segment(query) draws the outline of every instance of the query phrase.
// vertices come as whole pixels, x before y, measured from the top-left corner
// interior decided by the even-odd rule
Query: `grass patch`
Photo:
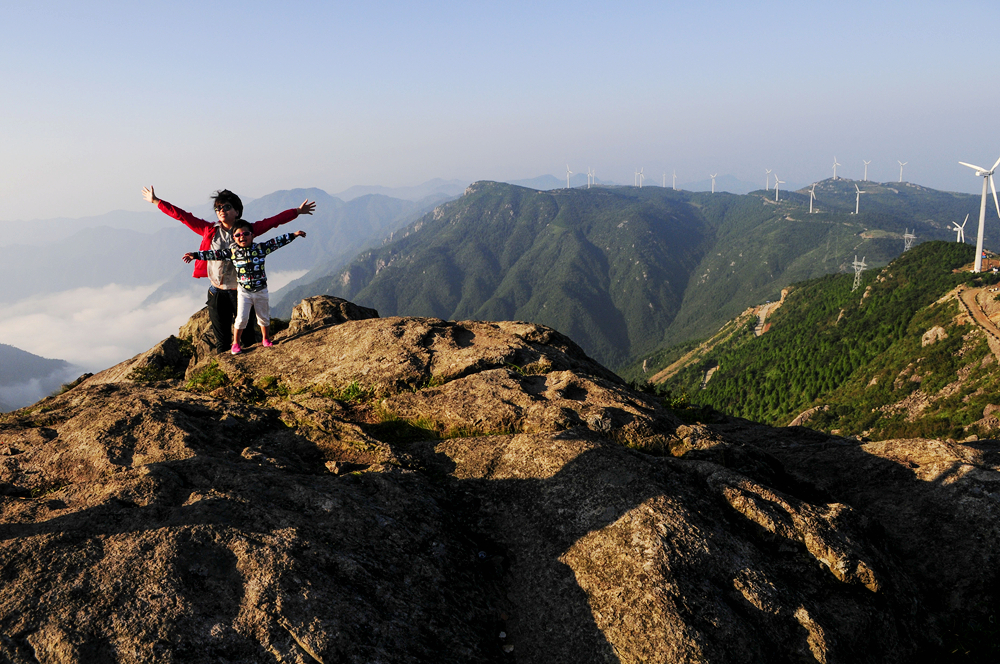
[[[418,386],[417,391],[430,388],[440,387],[453,380],[453,376],[443,375],[433,375],[426,382]]]
[[[146,366],[135,368],[126,376],[127,379],[136,382],[154,382],[166,380],[173,380],[183,378],[185,372],[185,368],[158,367],[154,365],[146,365]]]
[[[287,386],[280,382],[278,377],[269,375],[262,378],[257,382],[256,387],[270,396],[278,396],[282,398],[288,398],[292,392]]]
[[[544,375],[550,373],[553,369],[552,365],[538,362],[523,366],[523,367],[510,363],[505,364],[506,367],[521,375],[527,376],[530,375]]]
[[[53,394],[52,396],[60,395],[74,388],[88,378],[94,375],[91,373],[85,373],[73,381],[69,383],[63,384],[58,391]]]
[[[210,364],[192,376],[192,377],[185,386],[185,389],[203,392],[209,392],[229,384],[229,377],[220,369],[216,360],[212,360]]]

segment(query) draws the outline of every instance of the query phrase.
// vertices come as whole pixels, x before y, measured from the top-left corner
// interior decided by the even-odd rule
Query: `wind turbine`
[[[666,188],[665,181],[666,174],[664,172],[663,174],[663,188]]]
[[[900,184],[902,182],[902,178],[903,166],[909,163],[907,162],[901,162],[897,160],[900,166],[900,173],[899,180]]]
[[[639,188],[641,189],[642,187],[643,181],[644,179],[643,168],[640,168],[638,175]]]
[[[775,175],[775,200],[776,202],[780,199],[778,199],[779,191],[778,185],[786,182],[779,180],[776,174]]]
[[[834,157],[833,170],[833,179],[835,180],[837,179],[836,170],[837,166],[842,165],[837,162],[836,157]]]
[[[715,179],[717,175],[717,173],[715,174],[710,175],[712,182],[712,192],[714,195],[715,191]]]
[[[870,160],[868,161],[863,160],[864,166],[864,181],[867,181],[867,168],[870,163]]]
[[[765,192],[769,190],[769,176],[772,171],[771,169],[765,169],[766,171]]]
[[[983,247],[984,229],[987,189],[987,180],[992,190],[994,200],[999,216],[1000,214],[1000,202],[998,202],[996,191],[993,179],[993,173],[1000,164],[1000,158],[990,170],[964,162],[959,163],[975,170],[977,176],[983,177],[983,187],[980,214],[979,225],[977,237],[977,245],[974,272],[981,272]]]
[[[677,180],[676,170],[674,170],[673,173],[673,189],[676,190],[676,178]]]
[[[569,169],[569,167],[567,163],[567,176],[566,174],[567,180],[567,189],[571,188],[570,187],[570,176],[573,172]]]
[[[960,227],[957,222],[952,222],[957,232],[956,242],[963,243],[965,242],[964,233],[964,228],[967,222],[970,215],[968,214]]]
[[[587,189],[591,188],[591,180],[594,179],[594,175],[590,167],[588,167],[588,180]]]
[[[810,190],[810,208],[809,213],[812,214],[813,212],[813,202],[815,198],[815,191],[816,183],[813,184]]]
[[[854,187],[855,186],[857,192],[856,197],[856,208],[855,214],[856,216],[859,212],[859,207],[860,195],[867,192],[865,192],[859,189],[857,185],[855,183]]]

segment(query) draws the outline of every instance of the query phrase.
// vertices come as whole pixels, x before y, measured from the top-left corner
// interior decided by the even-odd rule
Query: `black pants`
[[[223,290],[210,287],[208,293],[206,303],[208,307],[214,340],[214,346],[217,352],[224,352],[229,351],[233,342],[232,331],[236,318],[237,308],[237,290]],[[256,319],[255,310],[251,307],[249,318],[250,323],[243,333],[241,342],[245,347],[261,340],[253,324]]]
[[[207,304],[215,343],[216,352],[224,352],[229,350],[232,344],[232,329],[235,321],[237,308],[237,295],[235,290],[223,290],[209,287],[206,304]]]

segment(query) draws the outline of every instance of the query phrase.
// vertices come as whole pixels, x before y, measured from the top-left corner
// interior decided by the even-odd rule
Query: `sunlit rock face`
[[[973,627],[992,602],[997,538],[992,489],[999,481],[995,443],[944,444],[931,441],[855,442],[796,428],[775,429],[695,411],[671,412],[655,396],[632,389],[555,330],[528,323],[389,318],[335,298],[310,298],[269,350],[253,344],[241,355],[219,354],[173,338],[60,394],[0,418],[0,660],[20,662],[910,662],[948,650],[959,614]],[[196,316],[184,330],[194,338],[202,319]]]

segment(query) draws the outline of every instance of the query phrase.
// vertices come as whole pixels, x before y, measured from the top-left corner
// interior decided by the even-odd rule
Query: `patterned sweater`
[[[261,291],[267,287],[265,269],[265,256],[292,241],[296,236],[292,234],[283,234],[260,244],[254,243],[247,247],[241,247],[235,244],[228,249],[210,250],[193,252],[197,260],[223,260],[228,259],[232,261],[236,269],[238,285],[245,290],[253,292]]]

